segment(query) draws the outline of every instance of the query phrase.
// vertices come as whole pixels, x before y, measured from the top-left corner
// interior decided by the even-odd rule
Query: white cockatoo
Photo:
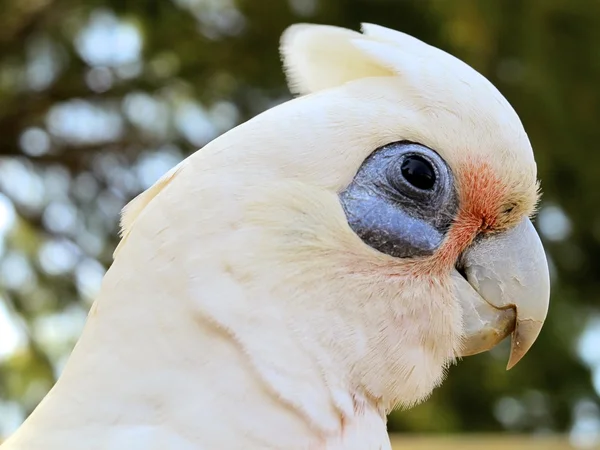
[[[549,278],[544,251],[529,218],[539,197],[535,162],[530,143],[516,112],[490,82],[463,62],[410,36],[375,25],[364,25],[361,33],[330,26],[294,25],[283,34],[281,49],[290,88],[299,97],[267,111],[227,133],[188,158],[128,205],[122,216],[122,238],[81,337],[57,384],[1,450],[218,450],[256,449],[349,450],[390,449],[385,416],[395,407],[408,407],[425,399],[442,380],[449,365],[459,357],[487,350],[512,333],[511,367],[526,353],[537,337],[548,310]]]

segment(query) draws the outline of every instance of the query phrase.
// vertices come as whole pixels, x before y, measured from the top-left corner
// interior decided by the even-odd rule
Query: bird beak
[[[550,290],[549,272],[544,250],[540,239],[530,220],[526,218],[519,225],[505,233],[489,236],[475,243],[465,252],[460,262],[461,272],[454,270],[452,277],[454,281],[457,296],[463,308],[463,321],[465,338],[460,356],[468,356],[490,350],[512,332],[512,345],[507,370],[511,369],[529,350],[539,335],[548,311]]]

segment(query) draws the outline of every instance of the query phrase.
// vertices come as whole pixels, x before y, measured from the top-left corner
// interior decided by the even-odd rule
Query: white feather
[[[463,63],[415,39],[367,24],[363,34],[331,27],[303,25],[292,27],[282,38],[282,51],[292,91],[308,95],[274,108],[223,135],[193,155],[132,202],[123,213],[121,242],[84,331],[58,384],[2,450],[88,450],[174,449],[261,449],[362,450],[391,448],[385,430],[385,414],[397,405],[407,407],[425,399],[440,382],[461,341],[462,328],[460,305],[453,299],[450,277],[415,277],[404,262],[372,250],[350,230],[337,197],[370,153],[384,144],[404,140],[417,141],[436,150],[458,174],[465,162],[483,158],[517,194],[526,197],[535,189],[535,165],[528,139],[515,112],[490,83]]]

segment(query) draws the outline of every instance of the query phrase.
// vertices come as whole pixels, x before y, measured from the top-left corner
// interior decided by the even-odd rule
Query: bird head
[[[342,118],[347,113],[372,128],[366,137],[354,122],[339,131],[358,147],[357,155],[365,156],[363,149],[374,148],[358,167],[348,165],[343,181],[352,180],[337,186],[349,226],[366,245],[393,258],[405,276],[420,280],[451,276],[454,286],[454,299],[462,308],[463,336],[457,355],[467,356],[488,350],[512,333],[513,338],[508,368],[513,367],[534,344],[547,314],[549,298],[549,274],[543,248],[529,217],[534,213],[539,194],[534,156],[526,133],[515,111],[497,89],[484,77],[462,61],[411,36],[376,25],[363,24],[363,34],[330,26],[298,25],[290,27],[283,36],[281,49],[291,91],[301,95],[338,90],[354,97],[355,103],[343,105]]]
[[[526,353],[537,338],[549,308],[549,276],[544,252],[530,219],[539,196],[532,148],[517,114],[489,81],[461,61],[410,36],[374,25],[364,25],[362,33],[329,26],[294,25],[283,34],[281,50],[291,90],[300,96],[273,108],[228,132],[189,157],[129,204],[122,215],[122,237],[79,342],[54,389],[5,448],[78,448],[82,442],[96,442],[104,448],[125,448],[135,441],[167,448],[252,448],[269,442],[272,448],[388,448],[384,415],[395,406],[409,406],[426,398],[442,380],[448,366],[461,357],[486,351],[512,333],[511,367]]]
[[[446,368],[458,358],[489,350],[509,335],[513,337],[509,368],[518,362],[536,340],[546,316],[549,299],[549,276],[544,251],[530,219],[539,197],[536,166],[530,142],[516,113],[496,88],[474,69],[452,56],[402,33],[367,23],[361,32],[321,25],[294,25],[282,35],[281,52],[291,91],[299,97],[271,109],[223,135],[188,159],[125,209],[123,242],[139,228],[154,241],[130,246],[133,252],[145,247],[173,255],[168,261],[196,261],[180,268],[177,275],[188,272],[202,294],[194,308],[231,333],[273,384],[307,355],[331,385],[340,386],[374,400],[385,411],[398,404],[407,406],[424,399],[442,379]],[[203,241],[200,254],[189,242]]]
[[[466,333],[461,356],[486,351],[514,331],[509,368],[513,367],[529,349],[539,334],[548,309],[549,281],[547,265],[541,244],[528,217],[534,213],[539,191],[532,149],[518,116],[500,92],[485,78],[460,60],[411,36],[375,25],[365,23],[362,36],[350,31],[332,27],[298,25],[290,28],[284,36],[282,50],[291,90],[302,95],[342,86],[373,86],[374,95],[367,104],[382,118],[364,117],[379,123],[375,135],[385,143],[368,156],[340,196],[351,227],[367,245],[393,257],[406,258],[403,263],[414,268],[415,277],[452,272],[459,300],[468,314],[464,314]],[[389,76],[390,95],[377,97],[381,92],[374,85]]]

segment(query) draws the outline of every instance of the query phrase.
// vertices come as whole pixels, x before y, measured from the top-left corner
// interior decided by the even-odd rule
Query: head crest
[[[402,79],[412,88],[425,89],[431,94],[439,93],[441,97],[449,90],[480,88],[505,102],[502,96],[487,79],[461,60],[439,49],[401,32],[372,24],[362,24],[362,33],[334,26],[303,24],[290,26],[283,34],[280,49],[290,89],[293,93],[303,95],[340,86],[348,82],[369,77],[396,76]]]

